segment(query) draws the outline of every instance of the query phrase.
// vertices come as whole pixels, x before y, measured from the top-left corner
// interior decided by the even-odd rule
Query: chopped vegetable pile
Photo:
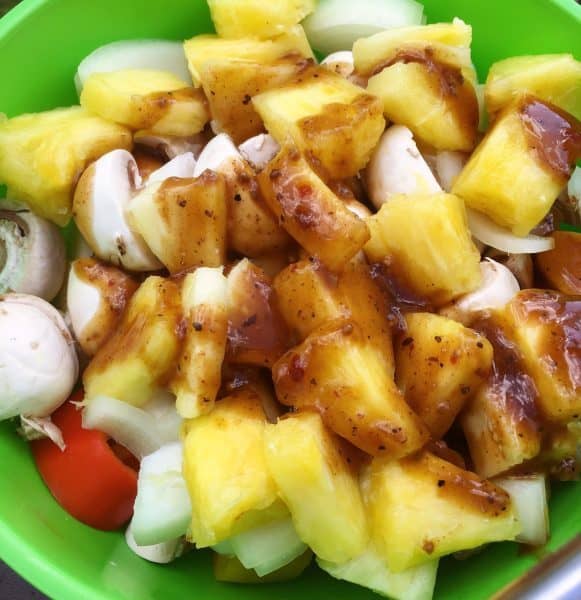
[[[20,433],[28,439],[40,474],[57,501],[74,517],[98,530],[125,528],[128,547],[146,560],[165,564],[195,549],[212,548],[216,580],[247,584],[298,578],[314,558],[323,571],[397,600],[430,600],[440,558],[504,540],[540,547],[548,540],[548,481],[578,479],[581,459],[581,170],[581,64],[568,54],[510,57],[494,64],[481,86],[471,58],[472,27],[461,20],[426,25],[422,6],[413,0],[280,0],[208,0],[216,31],[180,43],[160,40],[114,41],[83,59],[75,78],[81,105],[0,120],[0,181],[9,190],[0,207],[0,419],[20,419]],[[60,229],[71,221],[69,257]],[[314,50],[326,56],[319,65]]]

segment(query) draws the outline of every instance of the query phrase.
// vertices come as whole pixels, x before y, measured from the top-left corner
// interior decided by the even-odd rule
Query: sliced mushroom
[[[147,246],[142,237],[133,230],[128,220],[128,205],[142,184],[137,165],[132,155],[124,150],[114,150],[93,163],[81,176],[74,195],[73,212],[76,223],[87,242],[97,256],[103,260],[132,271],[150,271],[162,268],[161,264]]]
[[[130,298],[139,286],[132,278],[115,267],[101,263],[95,259],[85,258],[73,262],[70,270],[67,288],[67,308],[73,331],[84,353],[88,356],[93,356],[114,331]]]
[[[191,152],[196,159],[199,156],[209,139],[208,135],[205,131],[190,137],[168,136],[162,136],[144,131],[135,133],[134,141],[137,146],[143,146],[149,148],[164,158],[170,160],[187,152]]]
[[[222,173],[226,175],[230,174],[231,170],[236,163],[243,164],[242,156],[228,135],[222,133],[213,138],[204,148],[197,161],[194,171],[194,177],[198,177],[206,170],[211,170]]]
[[[77,379],[78,373],[78,361],[74,346],[74,341],[60,313],[49,303],[34,296],[22,294],[7,294],[0,297],[0,420],[22,415],[32,417],[45,417],[49,415],[68,398]]]
[[[354,68],[354,62],[353,53],[350,51],[339,51],[328,55],[321,63],[321,65],[325,65],[330,69],[343,77],[348,78],[353,74]]]
[[[268,134],[259,134],[243,142],[239,147],[239,151],[246,161],[257,171],[261,171],[280,150],[280,146],[272,136]]]
[[[53,224],[27,210],[0,210],[0,293],[14,292],[33,295],[50,301],[56,296],[63,283],[66,267],[65,244],[59,229]]]
[[[381,138],[373,154],[365,173],[366,182],[369,196],[372,202],[377,209],[393,195],[398,194],[434,193],[442,191],[440,186],[416,145],[411,131],[406,127],[399,125],[393,125],[387,129]]]
[[[441,186],[446,192],[450,192],[455,179],[462,170],[468,159],[468,155],[464,153],[456,151],[441,151],[436,154],[435,159],[435,169],[437,178]]]
[[[520,289],[518,281],[507,267],[491,259],[487,259],[480,263],[480,268],[482,276],[482,284],[478,289],[457,299],[447,306],[440,309],[440,314],[469,325],[476,313],[487,310],[502,309]]]
[[[187,152],[177,156],[149,175],[147,183],[161,182],[171,177],[188,178],[193,177],[196,161],[193,154],[191,152]]]
[[[61,430],[52,421],[50,417],[28,417],[20,415],[20,427],[18,430],[19,433],[25,440],[30,441],[48,438],[63,451],[66,447]]]
[[[532,288],[534,283],[534,270],[532,256],[529,254],[508,254],[490,247],[486,252],[486,256],[502,264],[511,271],[518,281],[521,289]]]

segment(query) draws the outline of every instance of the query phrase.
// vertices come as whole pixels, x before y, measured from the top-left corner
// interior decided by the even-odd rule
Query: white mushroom
[[[447,192],[451,191],[454,181],[462,170],[469,157],[464,153],[456,151],[441,151],[436,154],[435,163],[436,176],[442,188]]]
[[[81,259],[73,262],[69,274],[67,288],[66,306],[72,329],[84,353],[92,357],[113,332],[117,325],[125,307],[138,285],[131,277],[111,265],[105,265],[93,259]]]
[[[48,438],[63,451],[66,447],[61,430],[52,421],[50,417],[28,417],[20,415],[20,427],[18,431],[21,436],[27,441]]]
[[[274,138],[268,134],[260,134],[245,141],[239,146],[239,150],[244,159],[252,165],[255,170],[259,171],[265,168],[268,163],[278,154],[280,147]]]
[[[487,259],[479,264],[482,277],[482,284],[478,289],[457,299],[451,304],[441,309],[440,313],[465,323],[477,312],[488,310],[502,309],[520,289],[518,281],[509,269],[503,265],[491,259]]]
[[[135,132],[134,141],[137,146],[144,146],[151,149],[170,160],[189,151],[197,158],[202,151],[207,142],[207,134],[204,132],[189,137],[169,136],[164,136],[145,131]]]
[[[346,78],[350,77],[353,73],[354,69],[354,59],[352,51],[346,51],[339,51],[328,55],[321,63],[321,65],[325,65],[338,74]]]
[[[393,125],[383,134],[373,154],[365,173],[368,192],[372,202],[377,209],[394,194],[434,193],[440,192],[441,188],[429,167],[417,147],[410,129],[400,125]]]
[[[27,210],[8,210],[0,209],[0,293],[14,292],[33,295],[50,301],[56,296],[63,283],[66,267],[65,244],[59,230],[55,225],[35,215]]]
[[[74,347],[74,342],[62,316],[51,304],[37,297],[21,294],[8,294],[0,297],[0,420],[22,415],[36,417],[44,417],[49,415],[67,399],[71,392],[78,376],[78,361]]]
[[[97,256],[103,260],[132,271],[150,271],[162,268],[161,264],[147,246],[141,236],[132,229],[128,219],[128,205],[142,184],[137,165],[132,155],[124,150],[114,150],[93,163],[83,174],[77,186],[74,197],[73,212],[76,223],[87,242]]]
[[[194,171],[194,177],[198,177],[206,170],[211,170],[224,173],[230,171],[230,165],[243,161],[242,156],[233,142],[227,134],[222,133],[210,140],[198,158]]]
[[[193,154],[190,151],[177,156],[149,175],[147,182],[148,184],[156,182],[161,182],[171,177],[188,178],[193,177],[196,161]]]

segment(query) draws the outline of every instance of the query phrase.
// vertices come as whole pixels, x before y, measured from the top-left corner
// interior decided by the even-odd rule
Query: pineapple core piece
[[[470,56],[471,28],[458,19],[451,24],[440,24],[418,27],[395,28],[357,41],[353,49],[356,72],[361,76],[368,78],[368,92],[377,96],[382,100],[385,116],[394,122],[409,127],[418,139],[439,150],[471,151],[475,147],[479,117],[479,112],[476,94],[476,76]]]
[[[210,118],[206,100],[202,92],[191,87],[189,83],[183,81],[170,72],[145,69],[127,69],[112,72],[92,74],[85,82],[80,99],[81,105],[91,112],[111,121],[118,122],[136,130],[147,129],[150,134],[184,136],[190,136],[200,132]]]
[[[74,186],[78,178],[88,164],[115,149],[132,150],[132,138],[130,130],[93,115],[78,106],[35,114],[22,115],[5,121],[0,121],[0,184],[6,184],[11,197],[26,204],[37,214],[62,227],[70,220]]]
[[[318,411],[326,425],[354,445],[372,455],[389,455],[399,457],[412,453],[422,447],[429,437],[427,429],[407,404],[393,381],[393,362],[377,346],[370,341],[356,322],[347,320],[330,321],[313,332],[304,342],[284,355],[273,368],[273,379],[278,400],[284,404],[298,409],[305,408]]]
[[[531,96],[525,96],[502,111],[454,183],[452,191],[464,199],[468,206],[487,215],[498,224],[521,236],[527,235],[546,215],[569,178],[572,167],[581,154],[581,123],[571,116]]]
[[[480,255],[471,238],[467,225],[464,203],[455,195],[441,193],[430,195],[396,195],[384,204],[378,213],[366,220],[372,236],[364,249],[370,262],[383,262],[388,264],[391,270],[397,269],[403,280],[407,282],[414,292],[436,304],[443,305],[458,296],[474,291],[481,284]]]
[[[453,320],[430,313],[411,313],[405,316],[407,328],[405,335],[396,348],[396,383],[405,396],[406,400],[427,426],[434,438],[439,439],[448,431],[456,417],[469,399],[473,396],[488,377],[492,361],[492,347],[485,337]]]
[[[316,0],[284,0],[273,3],[262,0],[208,0],[212,20],[218,35],[224,38],[239,38],[247,36],[262,38],[268,38],[283,33],[293,26],[299,23],[309,14],[315,10]]]
[[[218,60],[231,59],[242,62],[266,65],[274,63],[283,58],[292,55],[308,58],[313,58],[313,54],[303,28],[298,25],[287,30],[282,34],[270,39],[260,40],[251,36],[237,36],[241,39],[223,39],[214,35],[199,35],[184,42],[184,50],[194,85],[199,87],[201,83],[200,70],[205,63]]]
[[[330,179],[339,179],[353,176],[366,166],[385,127],[381,102],[376,98],[334,72],[320,67],[313,67],[287,86],[262,93],[253,98],[253,104],[270,134],[282,145],[292,143],[302,152],[311,158]]]
[[[138,231],[152,251],[173,275],[197,266],[216,267],[225,264],[226,258],[227,213],[226,196],[226,185],[223,176],[207,169],[199,178],[172,178],[150,184],[133,199],[129,206],[129,216],[132,226]]]
[[[155,391],[167,381],[171,374],[178,356],[180,341],[178,335],[181,318],[181,310],[178,287],[173,281],[154,276],[146,279],[132,297],[116,331],[98,351],[83,375],[83,380],[86,396],[89,400],[98,395],[109,396],[136,406],[144,405],[151,399]]]
[[[427,452],[398,461],[375,458],[362,476],[362,488],[370,521],[370,527],[377,550],[386,560],[390,569],[398,572],[457,551],[475,548],[490,542],[515,539],[521,528],[507,492],[479,477]]]
[[[523,56],[510,58],[494,63],[489,70],[485,88],[485,101],[489,115],[494,115],[505,106],[523,94],[531,94],[543,101],[551,103],[581,120],[581,62],[577,61],[571,54],[555,54],[553,55]]]
[[[251,389],[244,389],[218,401],[211,413],[186,422],[184,446],[184,475],[192,503],[191,540],[200,548],[211,546],[244,531],[288,516],[288,509],[278,497],[277,487],[267,467],[264,444],[265,418],[259,395]]]
[[[325,428],[319,414],[305,412],[287,416],[273,425],[268,425],[265,434],[266,459],[271,474],[275,481],[280,494],[288,506],[298,535],[321,559],[341,563],[356,557],[365,550],[369,537],[365,512],[355,471],[349,463],[344,443]]]
[[[183,418],[192,418],[208,413],[212,409],[221,384],[222,366],[226,347],[228,320],[227,293],[227,283],[221,268],[206,268],[202,267],[185,277],[182,286],[181,298],[185,329],[184,343],[175,374],[170,383],[170,389],[176,394],[176,409]]]
[[[577,296],[566,296],[555,291],[528,289],[518,293],[507,306],[508,317],[515,331],[515,338],[523,354],[526,367],[535,382],[539,392],[538,405],[544,416],[551,421],[565,424],[572,420],[581,420],[581,317],[581,303]]]
[[[493,368],[486,383],[479,390],[462,413],[460,420],[469,448],[476,472],[483,477],[492,477],[535,457],[541,449],[541,440],[538,409],[539,396],[533,380],[526,371],[523,355],[514,340],[514,333],[504,318],[499,314],[492,316],[484,316],[473,322],[473,327],[487,338],[492,345],[494,351]]]
[[[296,240],[311,254],[317,256],[329,269],[339,271],[360,250],[370,237],[365,222],[349,210],[345,205],[325,184],[295,148],[283,148],[259,175],[258,180],[264,200],[286,230]]]

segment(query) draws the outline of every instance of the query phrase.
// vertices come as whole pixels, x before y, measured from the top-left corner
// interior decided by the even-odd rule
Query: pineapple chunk
[[[356,175],[369,162],[372,152],[385,128],[381,101],[337,74],[321,67],[315,67],[301,75],[300,79],[284,87],[259,94],[253,98],[253,104],[270,134],[282,145],[291,142],[320,166],[322,171],[331,179],[340,179]]]
[[[152,397],[154,393],[167,379],[171,373],[178,355],[180,343],[178,336],[181,313],[178,287],[173,281],[154,276],[146,279],[132,297],[117,330],[98,351],[83,375],[83,382],[87,399],[100,395],[109,396],[139,407],[147,403]]]
[[[512,230],[516,235],[523,236],[528,234],[546,215],[569,178],[571,167],[580,151],[579,141],[575,147],[575,137],[581,140],[581,124],[573,118],[531,97],[524,97],[501,113],[453,184],[452,192],[463,198],[470,207],[487,215],[497,223]]]
[[[571,295],[581,295],[581,233],[570,231],[555,231],[552,235],[555,245],[552,250],[534,255],[535,262],[538,272],[545,280],[549,288]]]
[[[353,44],[353,57],[357,73],[363,76],[370,76],[399,53],[411,49],[421,49],[430,48],[434,49],[439,60],[461,67],[471,65],[470,53],[469,49],[472,39],[472,28],[459,19],[455,19],[453,23],[442,23],[428,25],[392,28],[358,40]]]
[[[246,140],[264,131],[264,125],[251,100],[253,96],[269,90],[283,86],[300,75],[310,63],[297,53],[282,58],[272,63],[266,64],[237,59],[215,59],[204,62],[199,71],[200,80],[208,100],[213,120],[217,128],[231,136],[236,144],[240,144]]]
[[[568,297],[554,291],[529,289],[519,292],[507,306],[508,318],[514,330],[515,338],[524,357],[524,362],[538,389],[538,405],[544,416],[551,421],[566,423],[574,419],[581,419],[581,347],[579,341],[581,337],[581,304],[577,296]]]
[[[571,54],[556,54],[552,55],[543,55],[514,57],[494,63],[489,70],[485,88],[485,98],[488,115],[494,115],[520,95],[525,94],[531,94],[544,101],[551,103],[581,119],[581,62],[577,61]]]
[[[227,283],[221,268],[200,268],[185,277],[182,286],[182,307],[186,331],[184,343],[177,367],[177,371],[170,383],[170,388],[176,396],[176,409],[183,418],[193,418],[208,412],[213,408],[215,399],[221,384],[221,370],[226,348],[228,321],[227,292]]]
[[[85,82],[80,99],[81,105],[91,112],[111,121],[117,122],[134,129],[148,129],[151,134],[163,135],[190,136],[201,131],[210,118],[206,100],[203,94],[171,73],[145,69],[127,69],[105,73],[94,73]]]
[[[197,178],[172,178],[150,184],[130,202],[129,215],[132,226],[138,231],[152,251],[173,275],[196,266],[216,267],[225,264],[226,256],[227,208],[226,203],[226,183],[221,175],[208,170]]]
[[[243,37],[239,39],[223,39],[214,35],[200,35],[184,42],[184,50],[194,85],[198,87],[201,83],[200,71],[205,62],[224,59],[232,59],[245,62],[266,65],[270,64],[290,55],[300,56],[306,58],[313,58],[313,54],[304,31],[302,27],[298,25],[287,29],[285,33],[268,40],[261,40],[250,37]]]
[[[482,318],[473,324],[474,328],[486,336],[494,350],[493,368],[488,380],[471,401],[463,412],[460,419],[476,471],[481,477],[493,477],[536,456],[541,449],[541,440],[537,404],[539,400],[537,391],[533,381],[524,368],[523,356],[513,340],[514,333],[503,319],[497,314],[495,317]]]
[[[284,404],[300,409],[305,408],[318,411],[327,426],[359,448],[372,455],[388,454],[397,457],[405,456],[422,447],[429,437],[427,429],[407,404],[393,381],[393,363],[379,348],[368,340],[360,326],[354,321],[341,320],[329,322],[313,332],[301,345],[292,349],[277,362],[273,369],[273,378],[278,400]]]
[[[272,287],[272,282],[262,269],[251,263],[247,258],[237,264],[228,275],[228,299],[229,311],[228,334],[228,362],[269,367],[273,365],[287,349],[288,332],[277,305],[276,295]]]
[[[457,551],[471,549],[490,542],[514,539],[520,532],[520,526],[508,494],[500,488],[470,472],[464,470],[427,452],[423,452],[416,456],[397,461],[375,458],[362,477],[362,487],[370,522],[370,527],[378,552],[384,557],[392,571],[399,572]]]
[[[268,38],[283,33],[293,26],[299,23],[315,9],[316,0],[285,0],[271,3],[260,0],[208,0],[211,16],[217,33],[224,38],[240,38],[246,36]]]
[[[191,540],[200,548],[211,546],[238,534],[263,524],[286,517],[289,511],[278,497],[276,485],[267,468],[264,444],[265,421],[260,399],[253,390],[241,390],[219,401],[211,413],[187,422],[185,426],[184,455],[184,475],[192,503]]]
[[[397,271],[416,293],[439,305],[445,304],[454,298],[475,290],[481,284],[480,255],[471,238],[467,225],[465,209],[461,199],[451,194],[440,193],[432,195],[396,195],[384,204],[378,213],[367,220],[372,237],[363,249],[371,262],[384,262]]]
[[[132,134],[125,128],[90,114],[79,106],[34,114],[24,115],[0,122],[0,182],[7,185],[9,195],[26,204],[37,214],[61,226],[66,225],[71,215],[73,191],[76,180],[90,162],[115,149],[132,150]]]
[[[419,140],[438,150],[447,151],[471,151],[476,144],[479,120],[479,110],[475,87],[471,81],[463,75],[460,69],[435,61],[427,52],[419,53],[400,55],[380,72],[369,79],[367,90],[381,100],[385,117],[398,124],[407,126]]]
[[[302,341],[318,327],[331,320],[342,318],[351,318],[362,327],[367,338],[380,344],[387,360],[393,365],[391,335],[386,316],[388,309],[385,298],[371,278],[366,264],[354,258],[338,276],[327,270],[318,260],[302,260],[289,266],[277,275],[274,281],[274,287],[283,317],[293,332]]]
[[[320,417],[316,413],[304,412],[280,420],[277,424],[267,426],[265,434],[265,450],[268,467],[282,497],[288,506],[298,535],[320,558],[333,562],[344,562],[361,554],[367,547],[369,536],[364,508],[360,493],[356,474],[346,460],[341,440],[326,430]]]
[[[332,270],[341,270],[348,261],[360,250],[369,238],[369,233],[365,222],[350,211],[344,204],[323,182],[311,168],[307,162],[294,148],[284,148],[257,177],[264,199],[283,227],[310,253],[319,257],[321,261]]]
[[[407,402],[425,423],[434,438],[439,439],[446,433],[463,407],[487,378],[491,367],[493,350],[491,345],[485,337],[453,320],[429,313],[411,313],[406,316],[407,329],[405,336],[396,349],[396,383],[405,396]]]

